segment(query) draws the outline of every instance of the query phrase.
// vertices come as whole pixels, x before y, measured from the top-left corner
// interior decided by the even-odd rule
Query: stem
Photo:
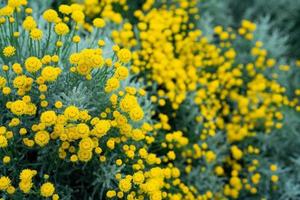
[[[45,49],[44,50],[43,54],[44,56],[48,48],[51,36],[51,33],[52,25],[53,24],[49,23],[48,36]]]

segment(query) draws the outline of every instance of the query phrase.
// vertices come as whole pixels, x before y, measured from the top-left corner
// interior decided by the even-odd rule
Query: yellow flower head
[[[55,188],[53,184],[49,182],[47,182],[43,184],[40,188],[40,190],[41,196],[46,197],[50,197],[54,194],[55,190]]]
[[[13,57],[11,56],[15,55],[16,50],[15,47],[11,46],[6,46],[3,50],[3,55],[6,57]]]

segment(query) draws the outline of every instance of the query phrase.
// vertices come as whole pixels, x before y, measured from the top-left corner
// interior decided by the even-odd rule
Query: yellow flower
[[[16,51],[15,47],[11,46],[6,46],[3,50],[3,55],[6,57],[13,57],[11,56],[15,55],[15,51]]]
[[[94,144],[91,138],[87,137],[85,138],[83,138],[79,143],[80,151],[92,151],[94,147]]]
[[[50,139],[49,133],[46,131],[40,131],[36,133],[34,137],[34,141],[37,142],[35,143],[42,147],[48,144],[48,143]]]
[[[75,43],[79,43],[81,39],[80,36],[74,36],[72,39],[73,42]]]
[[[130,61],[132,56],[130,51],[127,49],[122,49],[118,51],[117,56],[120,61],[120,62],[127,63]]]
[[[144,115],[144,113],[142,109],[138,106],[137,106],[131,110],[129,114],[131,119],[134,121],[139,121],[143,119]]]
[[[40,188],[40,190],[41,196],[46,197],[51,197],[55,191],[55,188],[53,184],[49,182],[47,182],[43,184]]]
[[[105,27],[105,21],[104,20],[100,18],[97,18],[93,20],[93,25],[97,28],[101,28]]]
[[[124,192],[126,192],[130,191],[130,190],[132,186],[131,182],[129,181],[131,180],[126,179],[122,179],[121,181],[120,179],[119,185],[119,189]]]
[[[4,156],[3,159],[3,163],[6,164],[10,162],[11,160],[12,159],[8,156]]]
[[[273,164],[271,165],[270,166],[270,170],[273,172],[277,171],[277,165]]]
[[[123,110],[121,111],[128,112],[137,105],[138,105],[138,103],[136,97],[132,95],[126,94],[124,98],[120,101],[120,108]]]
[[[52,9],[50,9],[46,10],[43,14],[43,18],[48,22],[56,22],[56,21],[58,17],[58,15],[56,11]]]
[[[74,21],[78,23],[83,23],[85,18],[85,16],[83,12],[81,11],[76,10],[78,11],[73,11],[71,16]]]
[[[50,126],[55,124],[56,122],[57,117],[55,112],[53,111],[46,111],[42,113],[40,119],[41,122],[46,124],[46,126]]]
[[[127,68],[122,66],[121,66],[116,69],[115,74],[114,76],[119,79],[122,80],[126,79],[128,77],[129,73]]]
[[[61,101],[56,101],[55,103],[55,107],[59,109],[62,108],[63,104]]]
[[[4,87],[2,90],[3,94],[6,95],[10,94],[11,93],[11,89],[8,87]]]
[[[108,198],[112,198],[116,196],[116,192],[112,190],[109,190],[106,194],[106,195]]]
[[[205,155],[207,162],[210,163],[216,159],[216,154],[212,151],[207,151]]]
[[[271,177],[271,181],[274,183],[277,183],[279,179],[280,178],[276,175],[272,175]]]
[[[110,92],[119,88],[120,84],[118,79],[113,77],[113,78],[108,79],[106,83],[105,91],[108,92]]]
[[[231,152],[232,154],[234,159],[239,160],[242,158],[243,154],[243,153],[238,147],[234,145],[234,146],[231,147]]]
[[[21,170],[23,171],[21,172],[19,177],[21,181],[30,181],[37,173],[37,171],[35,170],[27,169],[23,169],[25,170]]]
[[[215,169],[215,173],[219,176],[223,175],[224,174],[224,170],[221,166],[217,166]]]
[[[42,62],[36,57],[30,57],[26,59],[25,63],[25,67],[28,72],[33,73],[37,72],[42,66]]]
[[[21,100],[18,100],[14,102],[13,101],[10,108],[12,113],[19,116],[25,114],[27,106],[25,102]]]
[[[81,123],[77,125],[76,129],[77,131],[80,135],[80,137],[84,138],[85,137],[89,135],[90,131],[89,126],[83,123]]]
[[[8,177],[4,176],[3,176],[1,177],[0,178],[0,191],[5,191],[10,186],[11,182],[11,181]]]
[[[103,40],[99,40],[98,43],[99,46],[101,47],[105,46],[105,41]]]
[[[8,146],[8,142],[6,138],[7,137],[5,137],[2,135],[0,135],[0,148],[4,148]]]
[[[23,6],[26,5],[27,5],[27,1],[23,0],[8,0],[8,1],[7,5],[12,8],[14,8],[14,9],[19,7],[23,5]]]
[[[30,37],[34,40],[41,40],[43,36],[43,34],[42,30],[35,28],[33,29],[32,29],[30,33]]]
[[[78,120],[79,118],[79,113],[80,115],[79,110],[77,107],[73,106],[70,106],[66,108],[64,112],[65,117],[70,120]]]
[[[145,138],[145,136],[143,132],[141,131],[143,130],[138,129],[134,129],[132,132],[132,136],[133,140],[138,141],[139,141]]]
[[[70,157],[70,161],[73,162],[77,162],[78,160],[78,156],[77,155],[73,155]]]
[[[143,183],[145,179],[144,175],[142,171],[141,171],[134,173],[133,178],[133,183],[138,184],[142,184]]]
[[[115,142],[113,138],[112,138],[108,140],[106,144],[109,149],[114,149],[115,147]]]
[[[48,66],[44,67],[42,70],[41,75],[44,79],[46,81],[52,82],[56,80],[58,76],[61,72],[61,69],[56,67]]]
[[[7,193],[11,195],[15,193],[16,190],[15,187],[11,186],[10,185],[7,189]]]
[[[29,31],[37,27],[37,23],[36,22],[32,16],[27,16],[23,22],[23,23],[22,25],[25,30]]]
[[[61,36],[68,34],[69,32],[69,28],[66,24],[61,22],[61,23],[56,24],[55,27],[55,32],[59,35],[63,35]]]
[[[79,150],[77,154],[80,161],[87,162],[91,160],[92,156],[92,151]]]
[[[7,81],[6,80],[4,77],[0,76],[0,88],[6,87],[5,86]]]
[[[59,6],[59,11],[64,14],[69,15],[71,12],[72,14],[72,8],[70,6],[62,4],[62,5]]]
[[[20,190],[26,194],[28,194],[30,191],[33,185],[34,184],[30,181],[32,180],[28,181],[21,181],[19,184],[19,186]]]
[[[109,121],[105,120],[100,120],[95,126],[95,135],[100,138],[101,137],[105,135],[110,129],[111,125],[110,125]]]

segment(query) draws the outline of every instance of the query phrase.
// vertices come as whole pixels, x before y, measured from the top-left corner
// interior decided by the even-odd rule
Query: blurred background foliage
[[[234,0],[228,0],[224,1],[220,0],[212,0],[210,1],[203,1],[199,4],[204,14],[213,17],[214,23],[226,26],[229,25],[233,27],[239,26],[241,20],[246,19],[257,22],[268,18],[269,34],[276,33],[286,38],[285,45],[287,45],[286,51],[282,53],[289,58],[300,58],[300,52],[299,48],[300,44],[298,37],[300,33],[300,0],[246,0],[242,1]]]

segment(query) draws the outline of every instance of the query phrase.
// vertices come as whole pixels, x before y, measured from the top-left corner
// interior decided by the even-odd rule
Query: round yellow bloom
[[[10,162],[11,160],[12,159],[8,156],[4,156],[3,159],[3,163],[6,164]]]
[[[131,189],[132,185],[130,181],[131,180],[126,179],[122,179],[121,181],[120,179],[119,185],[119,189],[124,192],[127,192]]]
[[[13,57],[11,56],[15,55],[15,51],[16,51],[15,47],[11,46],[8,46],[4,48],[3,51],[3,55],[6,57]]]
[[[11,89],[8,87],[4,87],[2,90],[3,94],[6,95],[10,94],[11,93]]]
[[[14,194],[16,190],[15,187],[11,186],[9,186],[6,191],[7,191],[8,194]]]
[[[48,22],[56,22],[56,21],[58,17],[58,15],[56,11],[52,9],[50,9],[46,10],[43,14],[43,18]]]
[[[48,66],[47,66],[43,68],[41,74],[45,81],[47,81],[52,82],[56,80],[58,76],[61,72],[61,69],[56,67]]]
[[[10,109],[11,107],[11,112],[16,115],[21,116],[19,115],[25,114],[27,105],[26,104],[25,102],[21,100],[18,100],[12,103]]]
[[[108,140],[106,144],[109,149],[114,149],[115,147],[115,143],[114,138],[113,140],[112,138]]]
[[[120,61],[124,63],[128,63],[131,59],[132,56],[130,51],[127,49],[122,49],[118,51],[117,56]]]
[[[271,177],[271,181],[274,183],[277,183],[279,179],[280,178],[276,175],[272,175]]]
[[[106,92],[110,92],[119,88],[120,84],[118,79],[113,77],[113,78],[108,79],[106,85],[105,90]]]
[[[26,8],[25,11],[26,14],[32,14],[32,10],[33,12],[32,8]]]
[[[71,16],[74,21],[78,23],[83,23],[85,18],[85,16],[83,12],[81,11],[73,11]]]
[[[98,43],[99,46],[101,47],[105,46],[105,41],[103,40],[99,40]]]
[[[111,190],[107,192],[106,195],[108,198],[112,198],[116,196],[116,192],[112,190]]]
[[[129,74],[128,69],[125,67],[121,66],[117,68],[115,72],[115,77],[121,80],[123,80],[127,78]]]
[[[43,36],[43,34],[42,30],[35,28],[33,29],[32,29],[30,33],[30,37],[34,40],[41,40]]]
[[[8,142],[6,138],[7,137],[5,137],[2,135],[0,135],[0,148],[4,148],[8,146]]]
[[[36,133],[34,137],[34,141],[37,142],[35,143],[42,147],[48,144],[48,143],[50,139],[49,133],[46,131],[40,131]]]
[[[55,27],[55,32],[59,35],[63,35],[61,36],[68,34],[69,32],[69,28],[66,24],[61,22],[61,23],[56,24]]]
[[[19,7],[23,5],[27,5],[27,1],[21,0],[8,0],[7,5],[12,8],[14,9]]]
[[[55,191],[55,188],[53,184],[49,182],[47,182],[43,184],[40,189],[41,196],[46,197],[51,197]]]
[[[100,18],[97,18],[93,20],[93,25],[97,28],[101,28],[105,27],[105,21],[104,20]]]
[[[0,76],[0,88],[3,88],[6,84],[7,81],[6,80],[4,77]]]
[[[19,177],[21,181],[26,181],[26,182],[31,180],[37,173],[37,171],[35,170],[27,169],[23,169],[25,170],[21,170],[23,171],[21,172]]]
[[[30,57],[26,59],[25,63],[25,67],[28,72],[33,73],[37,72],[42,66],[42,62],[36,57]]]
[[[76,35],[78,36],[74,36],[72,39],[73,42],[75,43],[79,43],[81,39],[80,36]]]
[[[12,68],[15,73],[17,74],[21,74],[23,71],[23,70],[20,64],[18,63],[14,63],[16,64],[13,64]]]
[[[7,177],[6,176],[2,176],[0,179],[0,192],[2,190],[3,191],[7,189],[10,185],[11,184],[11,180]]]
[[[41,122],[46,124],[46,126],[50,126],[56,123],[56,121],[57,117],[55,112],[53,111],[46,111],[42,113],[40,119]]]
[[[144,179],[144,175],[143,172],[139,171],[140,172],[136,172],[133,176],[133,182],[136,184],[142,184],[143,183],[145,178]]]
[[[271,165],[270,166],[270,170],[273,172],[277,171],[277,165],[273,164]]]
[[[96,136],[101,137],[107,133],[110,129],[111,125],[110,125],[109,121],[105,120],[100,120],[95,126],[95,134]]]
[[[70,6],[66,5],[62,4],[64,5],[60,5],[59,7],[59,11],[64,14],[69,15],[71,12],[72,14],[72,8]]]
[[[79,150],[77,154],[78,154],[78,157],[80,161],[87,162],[91,160],[92,156],[92,151]]]
[[[55,103],[55,107],[59,109],[60,108],[62,108],[63,104],[61,101],[56,101]]]
[[[23,23],[22,25],[25,30],[29,31],[37,27],[37,23],[36,22],[32,16],[27,16],[23,22]]]
[[[27,181],[22,181],[19,183],[19,187],[22,192],[26,194],[28,194],[30,191],[33,185],[33,182],[32,184],[31,180]]]
[[[231,152],[234,159],[239,160],[242,158],[243,154],[243,152],[236,146],[232,146],[231,148]]]
[[[77,125],[76,129],[77,131],[80,135],[80,137],[84,138],[85,137],[89,135],[90,131],[89,126],[83,123],[81,123]]]
[[[94,146],[93,140],[91,138],[87,137],[85,138],[83,138],[80,142],[79,144],[80,150],[88,151],[92,151],[92,150]]]
[[[139,121],[143,119],[144,115],[144,114],[143,110],[139,107],[138,106],[134,108],[130,111],[130,112],[129,114],[131,119],[134,121]]]
[[[64,112],[65,117],[70,120],[77,120],[79,119],[79,115],[80,113],[78,108],[74,106],[70,106],[66,108]]]
[[[224,174],[224,170],[223,167],[219,166],[218,165],[215,169],[215,173],[219,176],[223,175]]]

